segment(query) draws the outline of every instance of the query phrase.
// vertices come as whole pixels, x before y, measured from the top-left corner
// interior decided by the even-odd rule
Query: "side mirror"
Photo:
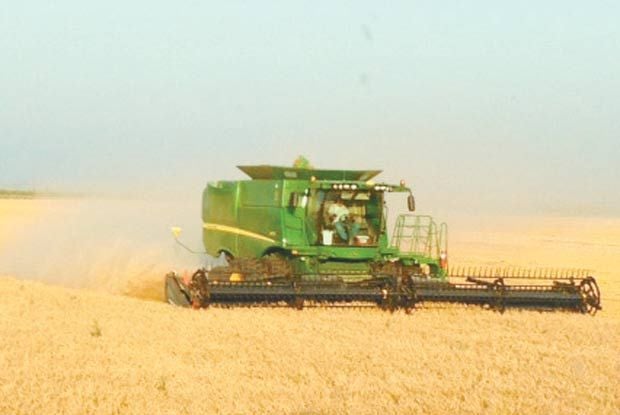
[[[294,208],[298,207],[299,203],[299,193],[295,192],[292,192],[290,195],[289,206]]]
[[[413,195],[411,194],[410,193],[407,199],[408,210],[411,212],[415,211],[415,200]]]

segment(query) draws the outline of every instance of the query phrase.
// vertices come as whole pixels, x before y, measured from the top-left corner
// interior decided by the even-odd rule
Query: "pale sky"
[[[471,1],[327,2],[205,2],[109,1],[7,2],[0,7],[0,187],[82,191],[161,192],[197,199],[206,180],[242,178],[235,164],[289,164],[301,153],[318,167],[380,168],[389,181],[408,180],[426,212],[439,209],[564,214],[620,214],[620,2],[614,1]]]

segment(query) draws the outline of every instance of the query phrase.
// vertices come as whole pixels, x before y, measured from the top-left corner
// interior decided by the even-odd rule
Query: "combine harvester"
[[[388,310],[403,309],[410,312],[420,302],[445,302],[475,304],[502,311],[506,308],[562,309],[594,314],[600,309],[600,293],[595,279],[582,270],[545,271],[462,269],[450,273],[447,260],[447,225],[437,223],[429,216],[402,214],[397,217],[391,239],[388,239],[386,193],[405,193],[409,212],[415,211],[414,197],[403,181],[396,185],[374,181],[380,171],[326,170],[261,165],[239,167],[251,180],[210,182],[202,195],[203,240],[207,255],[226,257],[228,265],[198,270],[191,275],[182,276],[172,271],[165,278],[166,300],[173,304],[198,308],[213,305],[287,305],[301,309],[305,306],[374,304]]]

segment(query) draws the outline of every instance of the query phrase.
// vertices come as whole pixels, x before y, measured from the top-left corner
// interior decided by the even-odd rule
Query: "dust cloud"
[[[192,270],[205,265],[213,259],[205,255],[191,254],[175,243],[170,230],[171,226],[181,226],[184,230],[182,240],[196,250],[202,251],[201,235],[200,200],[191,203],[173,200],[143,199],[84,198],[19,201],[15,200],[1,200],[0,219],[0,275],[10,275],[23,279],[29,279],[76,288],[86,288],[156,300],[163,299],[163,276],[170,270]]]

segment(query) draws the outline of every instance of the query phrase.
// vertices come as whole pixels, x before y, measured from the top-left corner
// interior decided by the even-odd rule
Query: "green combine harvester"
[[[437,223],[429,216],[402,214],[396,218],[391,238],[388,237],[386,193],[401,193],[410,213],[415,210],[415,199],[403,180],[397,185],[374,180],[379,170],[325,170],[261,165],[239,167],[251,180],[219,181],[208,184],[203,194],[203,240],[207,255],[226,258],[227,265],[200,269],[184,276],[171,272],[165,277],[166,300],[173,304],[198,308],[213,305],[286,305],[294,307],[373,304],[389,310],[403,309],[409,311],[421,302],[450,302],[481,305],[501,311],[509,307],[573,310],[593,314],[600,309],[600,294],[596,281],[584,271],[557,271],[459,270],[451,274],[448,268],[447,225]]]

